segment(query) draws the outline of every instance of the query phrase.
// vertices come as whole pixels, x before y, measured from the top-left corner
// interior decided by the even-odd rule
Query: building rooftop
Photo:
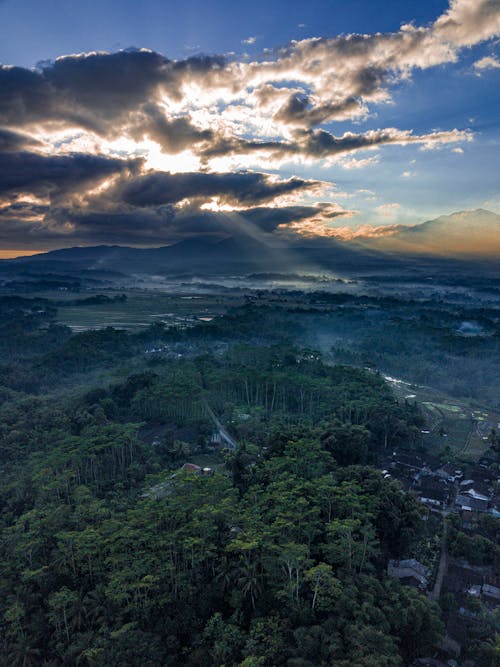
[[[419,493],[422,498],[426,498],[436,500],[440,502],[445,502],[448,500],[450,492],[450,488],[446,482],[437,479],[430,476],[425,476],[421,478],[419,485],[415,489]]]
[[[500,600],[500,588],[487,584],[483,584],[482,588],[482,592],[484,596],[497,600]]]
[[[486,511],[488,507],[488,501],[479,499],[466,495],[458,495],[456,499],[455,504],[463,509],[467,509],[477,511]]]

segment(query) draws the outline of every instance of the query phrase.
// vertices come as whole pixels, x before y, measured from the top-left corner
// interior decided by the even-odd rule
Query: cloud
[[[99,201],[96,208],[91,201],[85,206],[66,206],[61,201],[59,206],[47,206],[25,201],[0,208],[0,245],[13,248],[12,237],[20,240],[16,248],[31,247],[35,239],[39,247],[54,248],[65,245],[106,244],[154,245],[169,244],[190,236],[238,236],[254,237],[256,233],[270,234],[274,233],[296,235],[301,225],[314,225],[320,227],[323,221],[328,221],[340,216],[347,216],[352,214],[330,203],[296,206],[251,206],[245,209],[214,211],[200,209],[197,205],[180,207],[169,205],[150,207],[133,207],[123,203]]]
[[[438,40],[442,40],[456,48],[468,47],[495,36],[500,32],[500,8],[498,0],[452,0],[449,9],[437,19],[432,29],[432,35]]]
[[[4,128],[0,128],[0,153],[9,152],[14,152],[30,148],[41,146],[41,142],[33,137],[23,133],[17,132]]]
[[[316,201],[325,192],[325,183],[296,177],[283,179],[264,173],[284,163],[303,162],[326,166],[336,163],[346,169],[363,168],[383,158],[382,146],[417,146],[427,149],[451,145],[457,153],[474,135],[466,129],[423,130],[419,133],[394,127],[336,132],[328,123],[360,122],[391,100],[392,91],[415,71],[457,61],[462,50],[500,34],[500,5],[497,0],[452,0],[447,10],[429,26],[405,25],[394,32],[296,40],[254,59],[203,55],[174,60],[146,49],[68,55],[31,69],[0,65],[0,236],[22,234],[29,239],[38,237],[48,243],[93,242],[97,240],[154,244],[196,233],[213,234],[238,218],[244,225],[273,233],[334,234],[329,220],[350,214],[331,202]],[[477,73],[499,64],[491,55],[474,63]],[[243,41],[249,44],[256,42],[252,35]],[[246,170],[231,171],[235,164]]]
[[[307,99],[316,101],[309,107],[309,116],[317,108],[325,107],[325,113],[329,106],[340,108],[350,101],[353,106],[353,112],[358,113],[352,101],[357,98],[360,105],[372,102],[387,101],[389,96],[386,88],[402,77],[407,77],[412,69],[429,67],[455,61],[460,49],[479,43],[500,33],[500,7],[497,0],[453,0],[448,10],[429,27],[417,27],[405,24],[398,32],[367,35],[348,35],[332,38],[314,38],[293,42],[276,52],[274,60],[250,63],[244,70],[248,82],[256,85],[272,81],[303,81],[313,94]],[[288,104],[296,113],[287,115],[291,121],[303,112],[304,104],[296,104],[293,100]]]
[[[140,160],[122,160],[84,154],[48,156],[27,152],[20,152],[16,153],[6,152],[0,154],[0,194],[26,192],[40,196],[52,196],[56,193],[60,195],[76,189],[88,186],[106,177],[127,171],[132,172],[139,166]]]
[[[252,45],[257,41],[257,37],[255,36],[250,36],[247,38],[242,40],[242,44],[248,45]]]
[[[339,161],[339,165],[344,169],[350,170],[357,169],[363,169],[367,167],[375,165],[379,163],[379,155],[359,159],[355,158],[351,158],[343,159]]]
[[[270,201],[282,196],[316,190],[321,186],[320,182],[294,178],[284,180],[272,179],[269,175],[257,172],[215,173],[180,173],[154,172],[131,179],[127,178],[118,184],[110,196],[133,206],[157,206],[167,204],[176,204],[186,199],[209,200],[216,197],[221,205],[227,204],[233,207],[244,207]]]
[[[106,137],[127,134],[135,138],[146,124],[146,131],[167,150],[171,150],[176,130],[181,129],[184,143],[196,144],[210,138],[206,133],[230,129],[232,136],[245,135],[252,120],[270,135],[281,135],[288,126],[308,130],[326,122],[361,118],[369,112],[369,106],[390,101],[390,87],[414,70],[456,61],[460,50],[500,34],[500,8],[496,0],[454,0],[447,11],[428,27],[405,26],[393,33],[365,35],[345,35],[333,38],[313,38],[296,41],[270,53],[267,59],[245,62],[218,56],[197,56],[175,61],[146,49],[70,55],[40,65],[36,70],[4,66],[0,68],[0,123],[15,127],[35,125],[79,127]],[[269,90],[275,90],[275,102],[269,99]],[[267,90],[267,99],[258,93]]]
[[[34,238],[45,248],[67,245],[97,243],[125,243],[139,245],[155,245],[174,242],[186,236],[213,235],[227,235],[246,232],[250,237],[255,229],[272,234],[279,226],[310,218],[328,218],[339,213],[332,204],[287,205],[289,199],[299,200],[305,195],[319,194],[324,188],[324,183],[297,178],[281,179],[259,172],[223,173],[188,173],[144,172],[142,162],[113,159],[84,155],[73,155],[49,157],[32,153],[4,153],[0,158],[0,244],[10,237],[24,240],[17,246],[22,247],[24,242],[33,243]]]
[[[376,207],[376,211],[381,215],[385,217],[392,218],[396,215],[397,211],[402,207],[399,203],[394,202],[392,203],[385,203]]]
[[[400,145],[419,144],[426,148],[430,148],[458,142],[471,141],[473,136],[471,132],[454,129],[449,131],[436,131],[422,135],[415,135],[409,130],[399,130],[395,128],[387,128],[360,133],[346,132],[339,137],[323,129],[295,131],[293,141],[258,141],[228,137],[221,139],[206,149],[203,154],[206,159],[224,155],[238,153],[242,154],[263,153],[275,159],[284,159],[297,155],[321,159],[330,158],[345,153],[349,153],[366,149],[373,149],[387,144]]]
[[[313,102],[313,97],[292,93],[283,105],[274,116],[275,120],[291,125],[302,127],[313,127],[325,122],[334,120],[338,121],[356,117],[362,116],[367,114],[367,108],[359,97],[352,95],[340,101],[325,101]]]
[[[473,66],[479,73],[485,70],[490,69],[496,69],[500,68],[500,60],[495,56],[486,56],[475,62]]]
[[[339,217],[350,216],[352,213],[337,206],[329,203],[319,203],[314,206],[290,206],[277,208],[269,208],[261,207],[248,210],[244,213],[244,217],[263,230],[269,232],[280,229],[280,231],[295,232],[301,225],[312,224],[320,224],[328,220]]]
[[[153,104],[145,104],[138,113],[131,117],[129,125],[125,129],[126,133],[130,134],[133,139],[140,140],[146,138],[153,139],[167,154],[175,154],[201,143],[205,144],[213,139],[215,133],[210,129],[200,129],[193,124],[189,115],[169,119],[159,107]]]
[[[292,223],[282,229],[283,234],[287,236],[299,236],[309,238],[315,238],[319,237],[349,242],[352,241],[359,241],[389,237],[406,228],[404,225],[369,225],[369,224],[353,226],[333,226],[324,220],[311,218],[310,217]],[[340,213],[340,216],[350,217],[353,212],[345,212],[344,214]]]
[[[83,128],[100,133],[112,133],[117,122],[127,122],[131,114],[144,112],[144,103],[148,99],[147,108],[155,109],[151,102],[165,95],[173,100],[183,100],[183,85],[199,82],[206,86],[216,82],[217,75],[225,66],[224,58],[216,56],[195,56],[179,61],[172,61],[157,53],[147,50],[128,50],[115,53],[88,53],[61,57],[52,62],[44,63],[36,70],[7,66],[0,66],[0,124],[22,126],[58,121],[70,126]]]

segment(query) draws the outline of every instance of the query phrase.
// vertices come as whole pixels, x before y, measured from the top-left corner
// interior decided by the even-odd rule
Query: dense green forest
[[[500,370],[500,312],[495,301],[485,301],[466,305],[437,297],[418,300],[390,297],[314,292],[309,294],[288,290],[277,293],[261,291],[245,296],[243,306],[228,308],[226,314],[187,329],[168,327],[158,322],[135,334],[111,328],[72,335],[70,329],[57,322],[57,310],[77,306],[82,309],[98,304],[123,303],[127,298],[121,294],[113,296],[96,295],[63,301],[15,296],[0,298],[0,379],[4,385],[17,389],[32,391],[51,386],[72,374],[79,374],[109,367],[142,354],[147,346],[155,347],[177,343],[187,355],[240,341],[261,345],[289,342],[317,349],[337,363],[361,367],[373,367],[416,384],[430,385],[450,396],[485,403],[495,409],[500,407],[497,387]]]
[[[181,332],[155,325],[138,334],[110,329],[75,334],[57,324],[55,307],[43,300],[14,299],[3,302],[4,324],[0,332],[0,562],[0,665],[64,665],[225,666],[352,667],[403,667],[429,652],[444,630],[439,607],[420,593],[386,576],[387,559],[412,556],[423,535],[424,523],[416,501],[374,467],[380,455],[397,446],[418,448],[422,416],[414,403],[397,401],[378,373],[325,362],[319,353],[287,342],[264,317],[256,334],[250,319],[233,315]],[[234,450],[213,446],[214,412],[239,442]],[[190,459],[209,462],[211,474],[198,474],[180,469]],[[176,353],[148,357],[143,351],[160,344]]]

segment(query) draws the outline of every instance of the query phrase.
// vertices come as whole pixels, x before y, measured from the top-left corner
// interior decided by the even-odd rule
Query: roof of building
[[[482,493],[477,491],[476,488],[470,488],[465,491],[465,495],[467,495],[471,497],[471,498],[488,501],[491,494],[487,493]]]
[[[183,470],[186,470],[192,472],[196,472],[201,471],[200,465],[199,467],[198,465],[191,463],[184,463],[182,467]]]
[[[455,504],[463,509],[466,509],[480,511],[485,511],[488,506],[488,501],[483,500],[471,497],[467,495],[458,495],[456,499]]]
[[[500,588],[487,584],[483,584],[482,588],[482,592],[485,596],[496,599],[496,600],[500,600]]]
[[[429,575],[429,569],[417,560],[413,558],[411,559],[404,559],[399,561],[398,564],[401,567],[408,567],[413,569],[421,574],[425,575]]]
[[[389,576],[402,580],[406,579],[409,580],[416,580],[423,587],[427,586],[430,570],[415,559],[407,559],[405,560],[389,560],[387,571]]]
[[[425,476],[421,478],[419,486],[416,488],[422,497],[437,500],[441,502],[446,502],[449,496],[450,490],[449,486],[445,482],[429,476]]]

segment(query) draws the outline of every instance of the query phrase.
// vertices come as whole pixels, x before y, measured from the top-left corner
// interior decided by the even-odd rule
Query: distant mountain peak
[[[401,229],[391,235],[377,239],[366,239],[365,245],[381,250],[412,254],[424,254],[448,256],[500,256],[500,215],[488,210],[481,209],[459,211]]]

